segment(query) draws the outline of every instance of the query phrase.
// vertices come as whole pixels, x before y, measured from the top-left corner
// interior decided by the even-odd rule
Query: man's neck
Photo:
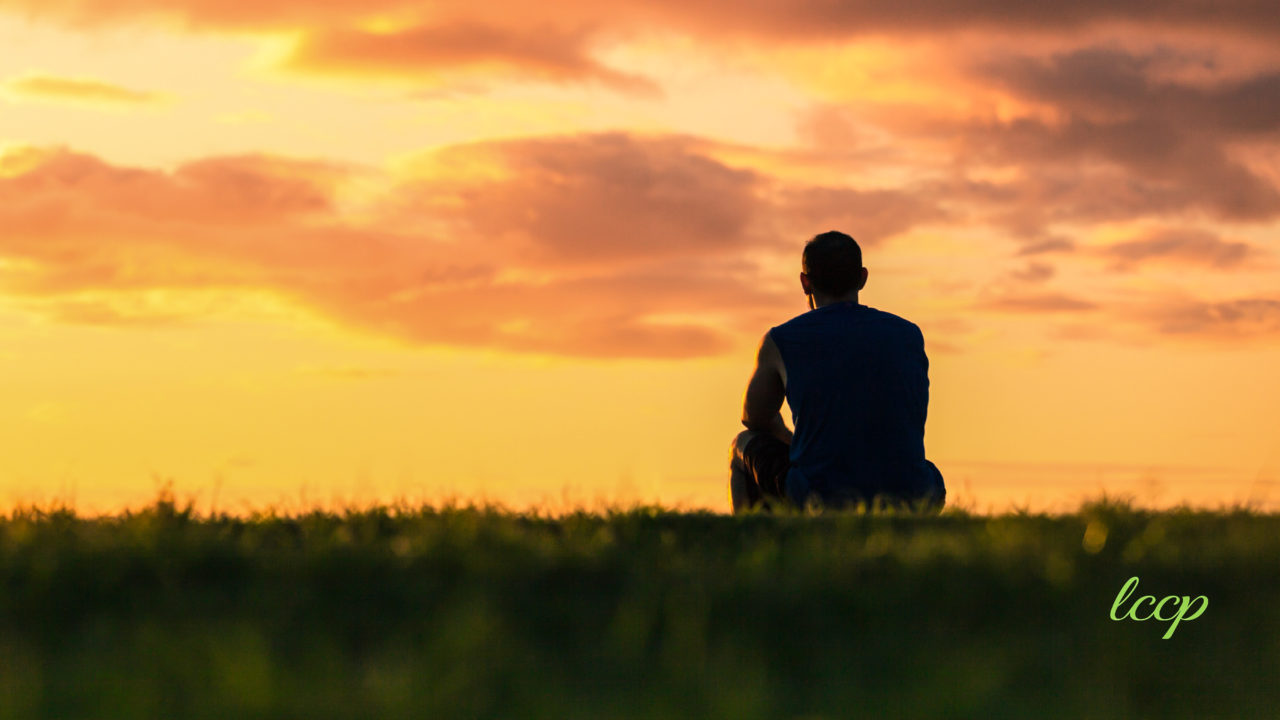
[[[814,294],[815,308],[819,308],[834,304],[851,302],[855,304],[859,303],[858,294],[859,293],[855,292],[841,297],[833,298],[824,297]]]

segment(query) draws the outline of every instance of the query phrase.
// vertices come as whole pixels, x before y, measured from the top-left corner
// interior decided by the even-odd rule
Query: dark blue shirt
[[[786,399],[792,411],[794,436],[790,449],[791,466],[787,476],[787,491],[793,501],[803,506],[812,492],[821,502],[835,504],[886,494],[910,500],[944,492],[941,474],[926,460],[923,442],[928,400],[928,363],[920,327],[900,317],[849,301],[816,308],[769,330],[786,370]]]

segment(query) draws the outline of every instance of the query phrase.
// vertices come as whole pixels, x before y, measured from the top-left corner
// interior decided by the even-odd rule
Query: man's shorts
[[[749,431],[738,435],[732,447],[731,470],[731,496],[735,512],[746,507],[784,505],[791,502],[786,482],[790,464],[790,446],[770,433]],[[940,511],[945,503],[946,493],[942,475],[933,463],[925,460],[930,487],[917,497],[881,496],[866,498],[855,495],[821,498],[822,504],[829,507],[854,506],[864,502],[870,505],[888,505],[922,510],[933,513]]]

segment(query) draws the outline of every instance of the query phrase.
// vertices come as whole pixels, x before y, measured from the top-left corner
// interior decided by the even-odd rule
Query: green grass
[[[935,517],[856,513],[735,517],[644,508],[549,517],[474,508],[379,508],[288,516],[203,517],[165,497],[141,512],[85,519],[66,509],[24,509],[0,519],[0,718],[647,718],[922,717],[1155,718],[1274,717],[1280,698],[1280,516],[1241,509],[1149,511],[1104,498],[1066,516],[1020,512],[984,517],[950,509]],[[1209,609],[1164,641],[1165,623],[1110,620],[1109,610],[1122,584],[1136,574],[1141,594],[1208,596]]]

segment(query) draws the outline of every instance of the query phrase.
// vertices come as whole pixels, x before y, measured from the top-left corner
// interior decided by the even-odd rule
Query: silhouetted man
[[[817,235],[804,247],[800,282],[812,309],[766,332],[759,349],[757,365],[746,390],[742,422],[748,428],[736,437],[731,447],[731,496],[734,512],[757,505],[790,504],[801,508],[814,501],[825,507],[884,504],[939,511],[946,499],[942,474],[925,456],[923,439],[928,400],[928,362],[920,329],[906,319],[859,304],[858,295],[869,277],[857,242],[847,234],[831,231]],[[780,413],[784,397],[793,412],[794,435],[787,427]]]

